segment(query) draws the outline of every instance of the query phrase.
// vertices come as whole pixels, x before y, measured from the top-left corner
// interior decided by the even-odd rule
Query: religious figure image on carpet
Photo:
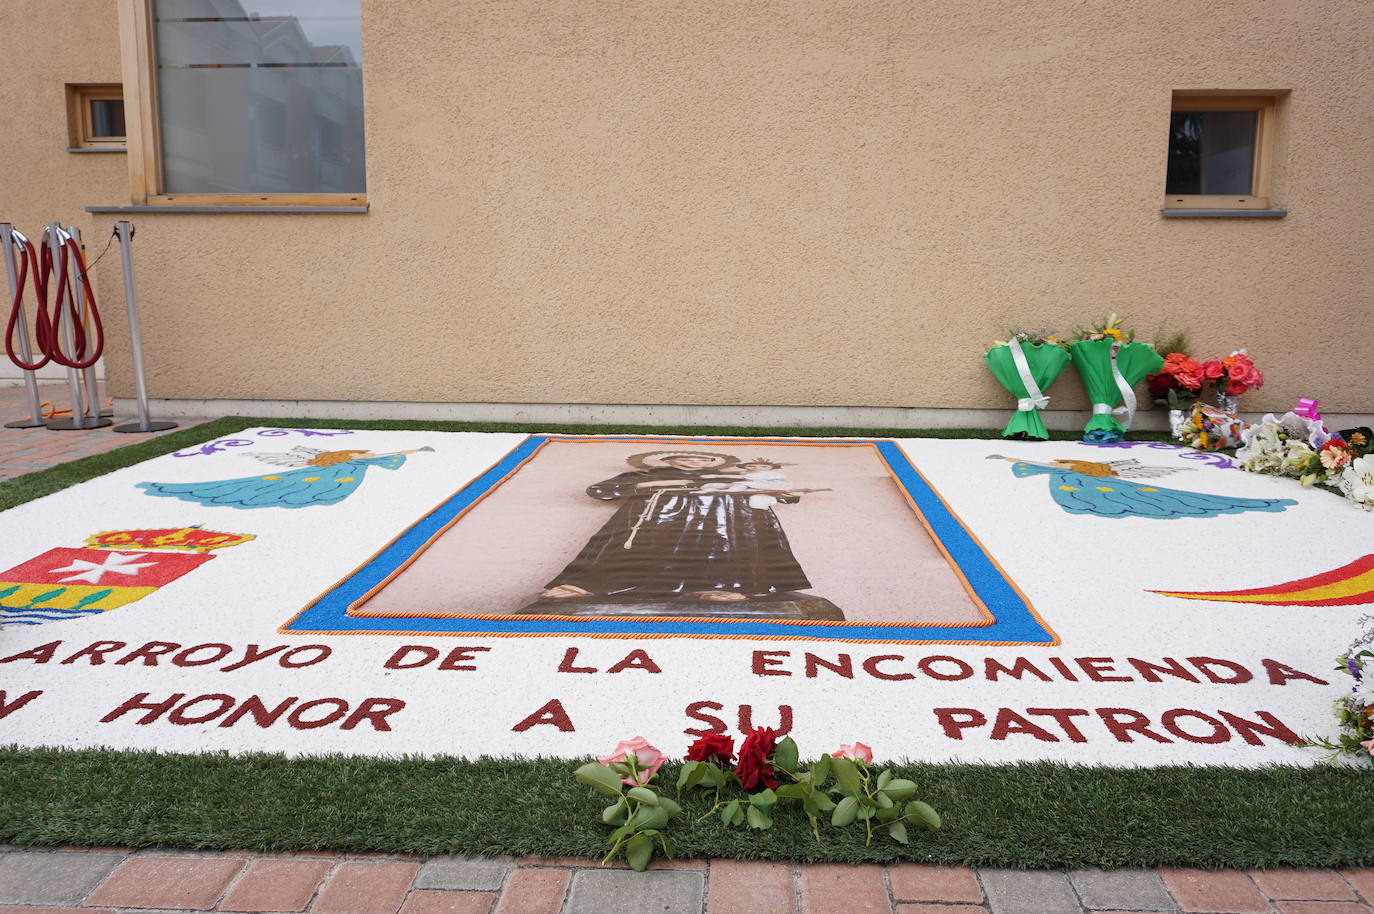
[[[350,618],[513,618],[777,621],[846,624],[983,626],[993,620],[933,535],[872,442],[724,439],[611,439],[550,438],[480,499],[422,545],[405,564],[348,606]]]
[[[683,606],[688,603],[729,604],[731,613],[777,617],[844,619],[842,612],[827,600],[797,594],[812,586],[795,558],[774,506],[797,503],[817,489],[793,489],[779,462],[757,458],[742,460],[730,454],[695,450],[668,450],[634,454],[626,459],[632,469],[587,487],[590,498],[620,503],[618,510],[524,612],[657,615],[700,614],[704,608]]]

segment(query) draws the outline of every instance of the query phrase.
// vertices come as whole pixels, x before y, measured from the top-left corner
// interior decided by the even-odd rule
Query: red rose
[[[1224,364],[1219,360],[1212,360],[1202,363],[1202,373],[1204,378],[1208,380],[1216,380],[1222,377],[1226,370]]]
[[[1169,390],[1174,389],[1175,385],[1174,377],[1165,372],[1149,375],[1146,380],[1151,397],[1157,399],[1164,399],[1167,395]]]
[[[767,762],[776,748],[777,732],[770,728],[758,727],[748,734],[740,747],[736,773],[743,787],[750,792],[764,787],[777,788],[780,784],[773,776],[773,767]]]
[[[734,758],[734,743],[733,738],[723,735],[710,734],[701,737],[689,747],[684,758],[689,761],[701,761],[714,762],[720,765],[729,765]]]

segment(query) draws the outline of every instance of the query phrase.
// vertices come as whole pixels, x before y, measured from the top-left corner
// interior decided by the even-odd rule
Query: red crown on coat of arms
[[[254,539],[255,535],[216,532],[194,525],[189,527],[114,531],[101,532],[85,539],[86,545],[93,548],[120,549],[142,551],[169,550],[182,550],[206,554],[214,550],[238,545]]]

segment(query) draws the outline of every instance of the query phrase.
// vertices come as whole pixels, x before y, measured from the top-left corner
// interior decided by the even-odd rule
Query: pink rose
[[[1222,377],[1225,372],[1225,367],[1220,360],[1211,360],[1202,363],[1202,373],[1204,378],[1208,380],[1216,380]]]
[[[611,754],[598,760],[603,764],[612,767],[617,763],[627,764],[630,758],[634,759],[638,777],[638,781],[633,777],[624,777],[621,782],[631,786],[642,786],[648,782],[664,763],[667,757],[642,737],[637,736],[632,739],[619,742]]]
[[[1371,740],[1361,742],[1360,745],[1366,749],[1374,757],[1374,739],[1369,739]]]
[[[866,764],[872,765],[874,759],[871,747],[859,742],[852,744],[842,744],[837,752],[832,753],[832,757],[853,759],[862,761]]]

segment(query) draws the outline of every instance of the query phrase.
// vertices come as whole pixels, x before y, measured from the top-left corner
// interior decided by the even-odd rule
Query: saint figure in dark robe
[[[587,543],[576,557],[542,592],[541,601],[596,596],[645,601],[679,598],[717,602],[739,601],[812,587],[796,560],[771,504],[755,508],[749,492],[710,483],[742,478],[720,472],[738,461],[728,455],[691,451],[667,451],[633,456],[629,462],[638,468],[587,487],[587,494],[599,500],[621,502],[618,510]],[[771,492],[780,503],[795,503],[801,499],[797,493]]]

